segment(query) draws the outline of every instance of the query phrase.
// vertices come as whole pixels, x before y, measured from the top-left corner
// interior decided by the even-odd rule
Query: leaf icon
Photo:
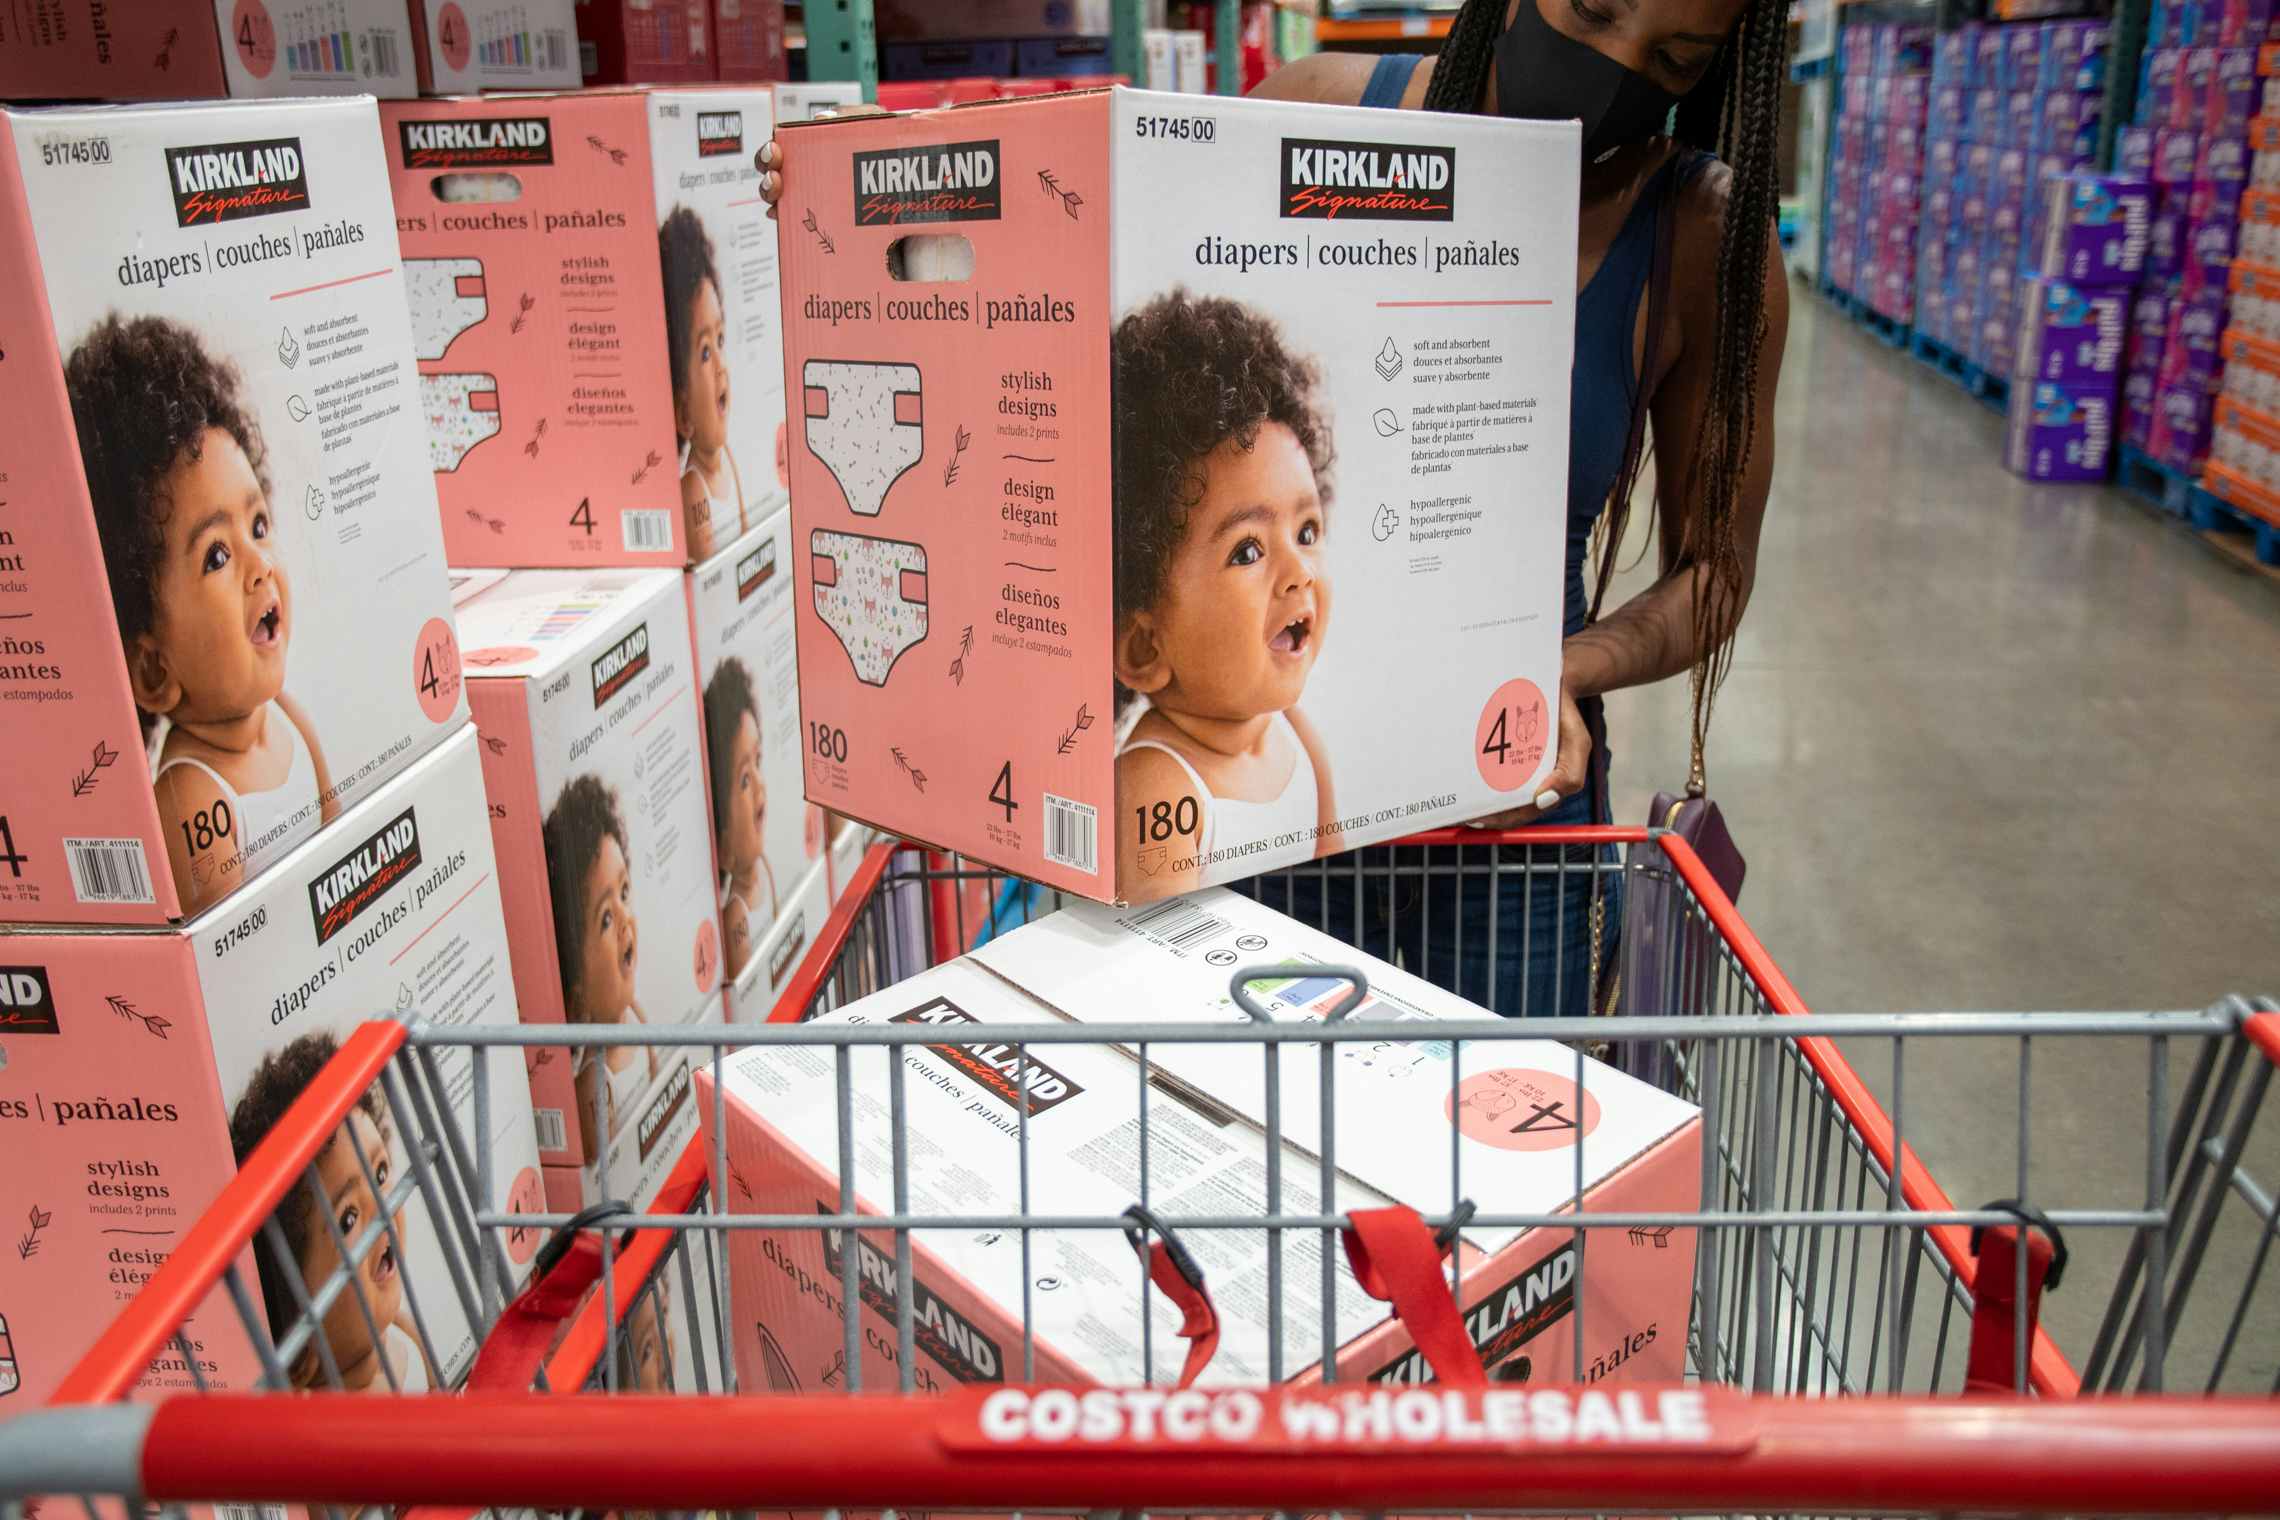
[[[52,1213],[42,1210],[35,1204],[30,1210],[30,1223],[33,1230],[44,1229],[53,1219]]]

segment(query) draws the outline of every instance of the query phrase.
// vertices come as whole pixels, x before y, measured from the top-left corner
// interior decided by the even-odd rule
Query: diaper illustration
[[[487,373],[420,375],[422,406],[426,417],[432,469],[439,473],[454,471],[474,448],[501,430],[497,379]]]
[[[858,679],[873,686],[883,686],[901,654],[926,638],[928,626],[925,549],[917,544],[817,529],[811,535],[812,574],[817,614],[846,650]]]
[[[487,291],[481,261],[469,258],[405,260],[404,269],[417,359],[431,361],[442,359],[456,337],[485,320],[488,314]]]
[[[810,360],[803,368],[805,438],[808,449],[829,469],[841,487],[850,509],[859,515],[877,517],[892,486],[921,459],[923,451],[921,376],[916,366],[868,362]]]

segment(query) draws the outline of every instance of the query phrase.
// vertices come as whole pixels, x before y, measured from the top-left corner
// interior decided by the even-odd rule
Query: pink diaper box
[[[1577,173],[1572,126],[1112,90],[788,127],[779,134],[792,196],[780,207],[799,652],[809,798],[869,823],[1098,900],[1151,899],[1502,809],[1532,799],[1553,762]],[[1193,193],[1202,140],[1226,194]]]
[[[843,1025],[932,1025],[943,1043],[903,1045],[899,1103],[914,1144],[903,1167],[890,1151],[888,1050],[851,1050],[852,1175],[841,1178],[833,1053],[821,1048],[753,1048],[729,1058],[724,1076],[726,1181],[715,1189],[733,1214],[838,1214],[845,1182],[863,1214],[903,1199],[913,1214],[1110,1213],[1139,1198],[1136,1146],[1146,1096],[1151,1202],[1166,1213],[1261,1214],[1266,1202],[1265,1072],[1256,1049],[1152,1043],[1145,1073],[1131,1048],[1090,1044],[1008,1045],[989,1026],[1133,1018],[1211,1026],[1242,1021],[1212,948],[1259,940],[1258,961],[1278,966],[1361,966],[1371,997],[1352,1017],[1414,1036],[1432,1021],[1483,1016],[1477,1008],[1224,890],[1134,913],[1092,906],[1056,914],[818,1020]],[[726,1235],[742,1386],[780,1392],[893,1387],[901,1374],[928,1393],[979,1382],[1169,1384],[1181,1370],[1180,1314],[1159,1294],[1140,1309],[1135,1255],[1117,1231],[969,1229],[919,1231],[907,1259],[917,1324],[911,1365],[896,1364],[894,1238],[889,1232],[739,1229]],[[1403,1203],[1430,1213],[1449,1210],[1452,1161],[1480,1214],[1691,1211],[1700,1199],[1700,1116],[1694,1107],[1547,1040],[1469,1046],[1462,1082],[1452,1084],[1451,1046],[1428,1037],[1337,1045],[1335,1120],[1318,1105],[1320,1053],[1288,1045],[1279,1068],[1283,1208],[1316,1209],[1325,1129],[1336,1137],[1335,1210]],[[1463,1323],[1495,1382],[1552,1383],[1675,1379],[1682,1369],[1695,1254],[1692,1230],[1597,1230],[1581,1251],[1572,1230],[1465,1226],[1457,1248]],[[1218,1311],[1221,1342],[1201,1382],[1257,1386],[1270,1378],[1269,1336],[1280,1340],[1282,1377],[1318,1382],[1323,1344],[1318,1241],[1283,1237],[1283,1321],[1268,1312],[1270,1244],[1261,1229],[1182,1231]],[[1338,1379],[1406,1385],[1433,1376],[1404,1329],[1358,1289],[1340,1256],[1334,1282]],[[1347,983],[1301,970],[1254,984],[1278,1019],[1319,1018]],[[840,1285],[855,1268],[861,1367],[844,1364]],[[710,1071],[699,1074],[700,1110],[713,1123]],[[1025,1127],[1027,1167],[1014,1164]]]
[[[367,94],[403,97],[418,92],[412,17],[424,0],[210,0],[15,0],[0,7],[0,100],[70,99],[116,101]],[[458,0],[479,9],[481,0]]]
[[[581,81],[573,0],[403,0],[409,7],[420,94],[453,95],[487,90],[576,89]]]
[[[432,485],[419,466],[413,338],[369,99],[0,113],[0,246],[13,273],[0,281],[1,391],[11,441],[0,467],[0,720],[9,737],[0,783],[0,921],[160,925],[218,903],[442,739],[466,712]]]
[[[824,822],[802,795],[803,738],[794,643],[793,544],[789,512],[782,510],[685,576],[704,739],[710,827],[723,937],[723,971],[733,1008],[763,1017],[783,968],[761,964],[780,918],[793,909],[808,878],[823,868]]]
[[[377,788],[234,899],[176,930],[0,930],[0,1210],[14,1227],[0,1263],[0,1301],[9,1311],[19,1407],[37,1407],[178,1245],[257,1142],[361,1023],[401,1013],[460,1030],[515,1022],[500,885],[486,824],[475,733],[464,724],[442,745]],[[397,1233],[369,1250],[360,1282],[380,1328],[377,1340],[353,1309],[327,1321],[331,1354],[351,1386],[441,1388],[465,1372],[475,1344],[444,1255],[452,1220],[432,1216],[417,1195],[389,1220]],[[353,1245],[378,1218],[356,1157],[384,1178],[403,1175],[410,1136],[377,1089],[315,1165],[344,1208],[355,1193],[363,1226],[343,1221]],[[533,1214],[544,1206],[528,1089],[512,1062],[491,1061],[488,1102],[496,1209]],[[214,1386],[250,1388],[261,1369],[220,1292],[187,1325],[195,1370],[172,1348],[152,1365],[144,1390],[190,1392],[198,1376]],[[265,1247],[244,1264],[274,1331],[294,1314],[296,1287],[314,1290],[338,1255],[324,1225],[299,1206],[277,1214],[301,1270],[291,1278]],[[461,1135],[473,1135],[474,1063],[463,1048],[438,1050],[439,1098]],[[500,1265],[517,1278],[542,1242],[535,1229],[505,1235]],[[312,1346],[289,1370],[300,1388],[317,1382],[321,1356]],[[436,1361],[420,1354],[419,1324]]]
[[[515,572],[459,609],[459,627],[470,654],[469,702],[482,738],[483,772],[513,954],[515,992],[523,1023],[612,1026],[617,1032],[720,1022],[723,1005],[719,908],[687,601],[678,573],[619,570]],[[582,1051],[532,1046],[525,1055],[543,1159],[593,1202],[605,1197],[642,1205],[653,1195],[691,1130],[686,1048],[631,1045]]]
[[[390,105],[381,113],[418,353],[420,397],[448,553],[455,564],[543,567],[626,565],[673,566],[705,559],[761,521],[781,495],[782,376],[775,237],[758,194],[754,154],[773,129],[773,97],[765,87],[498,96]]]

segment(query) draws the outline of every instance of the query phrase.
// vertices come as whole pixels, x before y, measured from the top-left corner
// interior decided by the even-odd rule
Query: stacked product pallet
[[[2132,314],[2132,352],[2125,392],[2124,441],[2175,477],[2195,476],[2205,459],[2225,363],[2221,342],[2227,324],[2244,185],[2249,178],[2251,126],[2259,110],[2258,52],[2271,25],[2270,0],[2225,0],[2219,5],[2157,5],[2149,21],[2149,45],[2141,63],[2135,126],[2117,135],[2117,170],[2150,178],[2158,196],[2148,257],[2147,281]]]
[[[2280,42],[2263,46],[2259,58],[2260,114],[2250,125],[2250,180],[2239,202],[2235,256],[2226,278],[2232,301],[2230,320],[2220,340],[2221,371],[2211,422],[2211,439],[2202,485],[2207,494],[2250,520],[2257,531],[2259,558],[2280,561],[2280,80]]]
[[[1918,326],[1927,336],[1988,377],[2009,377],[2019,355],[2020,276],[2034,269],[2038,255],[2036,215],[2051,182],[2090,166],[2095,157],[2107,31],[2103,22],[2064,21],[2000,26],[1968,25],[1940,35],[1934,49],[1918,262]]]
[[[1929,96],[1930,28],[1919,25],[1884,24],[1852,28],[1845,34],[1840,113],[1830,178],[1829,257],[1831,283],[1894,322],[1908,324],[1915,318],[1917,232]]]
[[[2042,183],[2030,219],[2035,231],[2019,286],[2019,317],[2005,460],[2014,471],[2034,481],[2101,480],[2110,472],[2132,288],[2142,272],[2153,205],[2152,187],[2144,181],[2074,172]]]

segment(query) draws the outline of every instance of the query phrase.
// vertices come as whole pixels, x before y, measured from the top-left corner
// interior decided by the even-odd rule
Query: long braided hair
[[[1765,334],[1764,285],[1768,238],[1777,218],[1780,188],[1776,159],[1782,85],[1786,64],[1788,0],[1745,0],[1741,16],[1708,73],[1681,99],[1672,135],[1683,145],[1716,153],[1730,169],[1730,183],[1716,266],[1717,303],[1708,391],[1691,470],[1696,489],[1675,543],[1663,544],[1664,567],[1706,566],[1708,582],[1695,602],[1694,737],[1699,750],[1717,689],[1731,665],[1733,626],[1740,604],[1742,572],[1734,518],[1754,443],[1760,351]],[[1425,96],[1426,109],[1466,113],[1482,111],[1495,44],[1504,30],[1509,0],[1466,0],[1452,24]],[[1591,613],[1596,618],[1611,581],[1642,460],[1626,456],[1603,518]],[[1647,386],[1640,385],[1633,405],[1647,407]]]

